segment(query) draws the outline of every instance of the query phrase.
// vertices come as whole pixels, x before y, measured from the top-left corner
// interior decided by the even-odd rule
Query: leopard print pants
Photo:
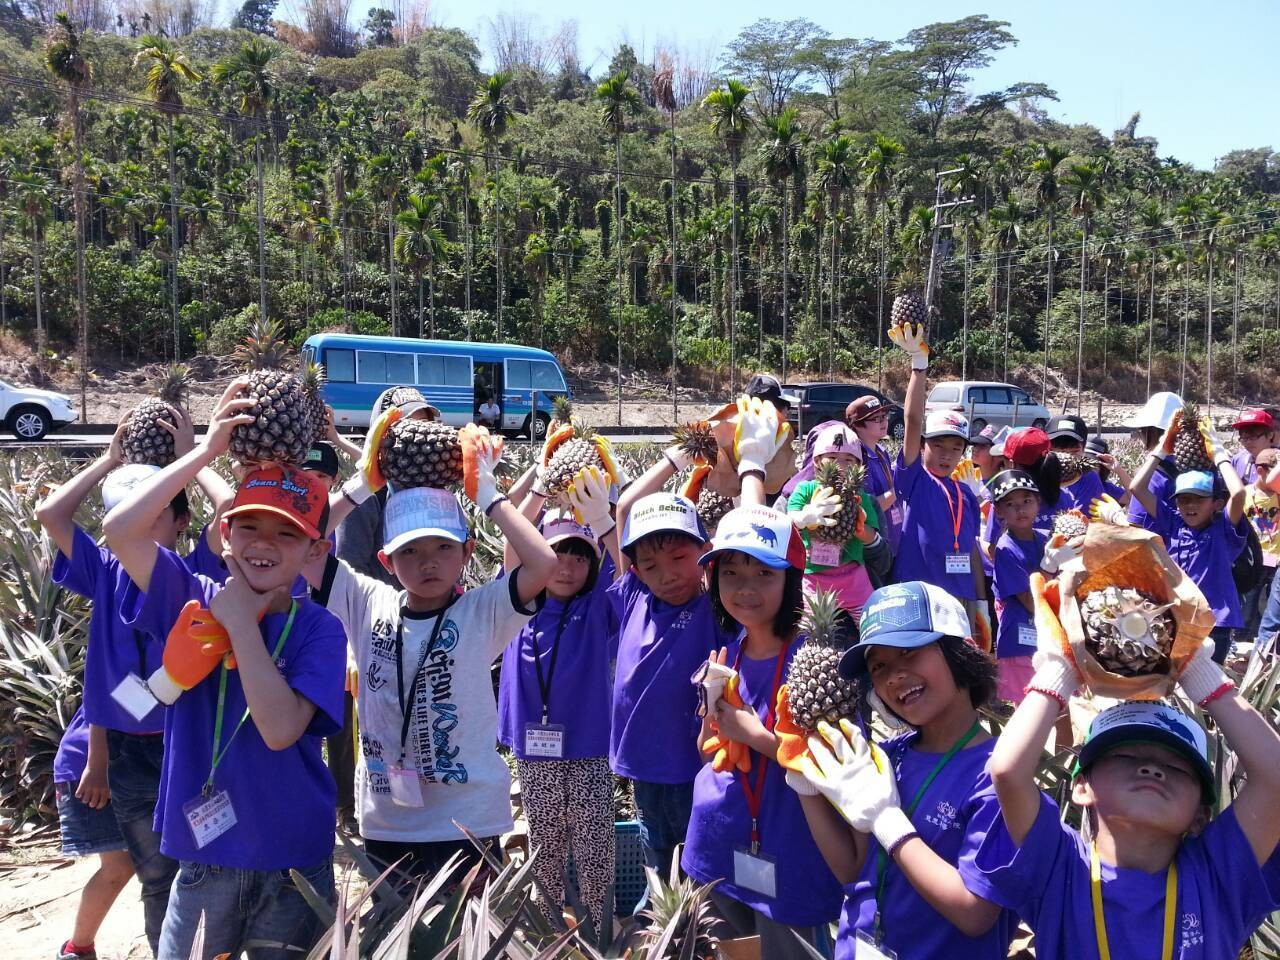
[[[531,848],[538,850],[534,873],[552,903],[539,902],[545,914],[559,916],[561,904],[565,902],[565,872],[570,852],[575,862],[582,903],[591,913],[595,926],[603,914],[604,901],[615,872],[614,818],[612,804],[612,775],[606,757],[565,760],[517,760],[517,768],[525,814],[529,824]]]

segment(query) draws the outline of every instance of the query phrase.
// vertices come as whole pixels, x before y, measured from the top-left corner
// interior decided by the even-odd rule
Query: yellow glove
[[[1125,510],[1110,494],[1105,494],[1101,497],[1093,500],[1090,507],[1090,515],[1093,520],[1099,521],[1119,526],[1129,526],[1129,520]]]
[[[923,371],[928,369],[930,348],[925,340],[925,329],[923,324],[908,324],[892,325],[888,331],[890,340],[909,355],[912,371]]]
[[[764,473],[767,466],[782,447],[789,441],[791,428],[785,417],[781,416],[770,401],[744,395],[737,400],[737,420],[735,428],[734,451],[739,463],[739,475],[752,471]]]

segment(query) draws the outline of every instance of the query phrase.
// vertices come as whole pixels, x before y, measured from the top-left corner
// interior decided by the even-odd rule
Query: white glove
[[[821,486],[815,490],[811,499],[808,503],[789,514],[798,529],[815,529],[821,527],[829,527],[835,524],[834,516],[840,512],[843,500],[829,487]]]
[[[1129,526],[1129,520],[1126,510],[1110,494],[1105,494],[1101,497],[1093,500],[1090,507],[1090,514],[1093,520],[1099,521],[1119,526]]]
[[[694,465],[695,459],[678,445],[672,445],[664,450],[664,455],[672,467],[675,473],[679,474]]]
[[[908,324],[890,326],[888,333],[891,341],[908,354],[912,371],[923,371],[929,368],[929,347],[925,340],[925,330],[923,324],[912,325]]]
[[[735,449],[739,462],[738,475],[750,472],[764,473],[768,465],[790,436],[790,426],[784,417],[780,416],[771,402],[754,397],[741,396],[737,402],[738,413],[735,434]]]
[[[1084,537],[1080,536],[1068,541],[1063,538],[1061,534],[1054,534],[1046,544],[1041,563],[1041,569],[1051,575],[1056,575],[1064,564],[1078,557],[1083,553]]]
[[[1202,427],[1209,455],[1216,466],[1225,461],[1230,462],[1230,455],[1227,450],[1227,438],[1212,428],[1206,417],[1202,422]]]
[[[615,523],[610,514],[609,492],[610,480],[596,465],[577,472],[567,491],[566,496],[578,522],[588,526],[597,539],[602,538],[614,528]]]
[[[474,502],[481,512],[485,514],[499,497],[494,471],[501,458],[501,451],[495,448],[491,439],[487,439],[477,455],[477,490]]]
[[[788,786],[800,796],[818,796],[821,792],[809,779],[802,774],[792,769],[786,769],[784,779]]]
[[[1218,664],[1213,661],[1214,641],[1207,637],[1178,677],[1177,682],[1189,699],[1198,706],[1204,707],[1206,701],[1225,686],[1233,686],[1232,681]]]
[[[692,677],[693,682],[699,684],[702,689],[703,701],[708,712],[714,711],[715,706],[722,698],[728,682],[736,675],[736,671],[730,667],[712,660],[707,660]]]
[[[986,487],[978,467],[971,459],[967,458],[959,463],[952,473],[952,479],[968,487],[981,504],[985,496]]]
[[[825,722],[819,724],[819,735],[809,737],[809,752],[821,776],[812,782],[856,830],[873,834],[886,852],[891,853],[904,839],[917,832],[900,806],[895,776],[886,754],[876,745],[868,743],[856,726],[843,719],[838,730]]]
[[[344,482],[341,488],[341,494],[357,507],[373,495],[373,491],[369,488],[364,470],[356,470],[358,471]]]
[[[1032,591],[1035,609],[1034,617],[1037,636],[1037,651],[1033,657],[1034,674],[1026,689],[1037,690],[1057,699],[1065,708],[1069,699],[1079,688],[1081,680],[1077,669],[1067,657],[1062,648],[1063,628],[1045,599],[1036,596],[1036,589],[1033,582]],[[1059,581],[1059,589],[1062,595],[1074,590],[1077,578],[1069,574]],[[1053,618],[1051,623],[1046,617]]]

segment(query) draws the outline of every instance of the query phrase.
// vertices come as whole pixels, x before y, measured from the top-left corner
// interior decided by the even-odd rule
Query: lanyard
[[[247,705],[241,717],[225,743],[219,750],[224,717],[228,670],[225,660],[221,667],[214,728],[210,770],[202,790],[202,796],[209,796],[212,792],[215,772],[225,756],[233,740],[249,716],[250,711]],[[291,631],[298,608],[297,600],[292,602],[288,618],[272,652],[273,663],[277,660]]]
[[[953,503],[950,491],[947,490],[944,478],[933,477],[941,488],[947,500],[953,527],[953,549],[957,554],[960,550],[959,543],[959,535],[963,521],[964,503],[962,492],[958,482],[952,478],[951,482],[955,488],[956,502]]]
[[[751,851],[753,855],[759,852],[760,833],[759,828],[759,818],[762,807],[765,777],[769,760],[766,756],[760,754],[760,762],[757,767],[754,788],[751,784],[749,774],[737,770],[737,778],[742,788],[751,818]],[[764,727],[772,734],[777,722],[774,710],[783,675],[789,643],[785,641],[777,657],[772,687],[764,720]],[[744,638],[738,652],[734,666],[736,672],[740,663],[746,643]]]
[[[532,647],[537,680],[542,708],[541,719],[543,726],[548,723],[552,684],[556,668],[562,635],[571,610],[571,601],[564,604],[557,625],[554,642],[551,648],[550,660],[545,678],[542,667],[541,654],[537,638],[537,629],[530,630],[530,643]]]
[[[1091,844],[1090,855],[1090,872],[1091,894],[1095,934],[1100,960],[1112,960],[1105,926],[1100,865],[1096,844]],[[1178,879],[1176,861],[1167,869],[1161,960],[1171,960],[1173,954],[1174,934],[1174,924],[1177,907],[1177,895]]]
[[[403,609],[397,626],[395,656],[397,679],[397,694],[402,717],[399,763],[403,767],[408,732],[414,711],[417,690],[423,677],[425,665],[438,641],[448,610],[456,599],[455,593],[444,608],[440,610],[428,641],[421,654],[407,694],[404,688],[403,665],[403,635],[404,613]]]
[[[917,790],[914,796],[904,811],[909,819],[914,814],[928,789],[958,752],[968,745],[981,730],[980,722],[976,720],[967,731],[938,761]],[[884,888],[887,881],[888,855],[882,848],[877,855],[877,875],[875,929],[876,941],[880,941],[881,925],[880,920],[881,914],[880,905],[883,901]]]

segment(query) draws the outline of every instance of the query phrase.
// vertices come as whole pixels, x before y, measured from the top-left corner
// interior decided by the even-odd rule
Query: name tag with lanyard
[[[950,480],[955,490],[956,499],[953,503],[951,494],[942,478],[934,477],[947,500],[953,531],[953,548],[945,557],[945,572],[950,575],[967,575],[971,573],[971,551],[961,551],[959,537],[963,522],[964,510],[964,501],[962,491],[958,481]]]
[[[536,629],[530,632],[529,640],[531,646],[541,704],[541,723],[525,723],[525,753],[528,758],[549,759],[562,759],[564,755],[566,729],[563,724],[553,724],[548,721],[554,674],[556,669],[563,632],[571,610],[571,604],[566,602],[560,614],[545,676],[543,670],[541,652],[538,642]]]
[[[753,771],[736,771],[735,775],[744,794],[751,819],[750,845],[746,848],[736,848],[733,853],[734,884],[771,898],[777,897],[776,859],[760,851],[760,821],[767,770],[770,761],[763,755],[757,753]],[[786,661],[788,644],[784,643],[778,655],[766,715],[763,721],[765,728],[772,733],[777,721],[774,711]],[[737,671],[747,641],[743,638],[733,667]],[[753,785],[751,776],[755,774]]]
[[[407,692],[404,686],[403,655],[403,628],[405,612],[402,608],[396,633],[395,650],[398,701],[401,713],[400,749],[398,762],[388,765],[388,778],[393,802],[400,806],[419,808],[424,806],[421,777],[417,766],[406,767],[407,740],[414,713],[418,693],[424,677],[426,664],[439,640],[448,610],[456,599],[455,594],[439,613],[427,643],[423,648]]]
[[[1096,941],[1100,960],[1111,960],[1104,914],[1100,860],[1096,845],[1091,843],[1090,862],[1091,900]],[[1177,910],[1178,872],[1176,861],[1167,867],[1161,960],[1172,960],[1174,945]]]
[[[215,790],[214,782],[215,774],[235,738],[251,713],[247,705],[224,745],[221,740],[225,709],[228,669],[224,662],[220,668],[219,687],[214,726],[210,769],[200,794],[183,805],[182,810],[198,849],[202,849],[236,825],[237,817],[229,794],[225,789]],[[291,632],[299,605],[293,601],[287,620],[272,652],[272,662],[276,662]]]
[[[136,673],[130,672],[111,692],[112,699],[138,722],[143,721],[160,703],[142,678]],[[146,670],[145,651],[145,643],[139,631],[134,631],[135,644],[137,648],[139,669]]]
[[[809,559],[812,564],[819,566],[835,567],[840,565],[842,550],[843,545],[814,539],[810,541]]]

